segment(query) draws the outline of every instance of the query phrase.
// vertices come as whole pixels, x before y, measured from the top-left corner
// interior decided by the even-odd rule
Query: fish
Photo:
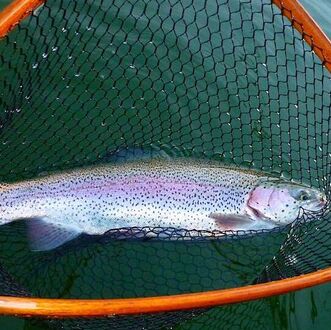
[[[321,211],[326,203],[326,197],[324,193],[316,189],[265,174],[235,167],[227,167],[217,162],[209,162],[188,160],[150,159],[143,159],[116,164],[112,163],[64,172],[56,173],[20,182],[0,184],[0,226],[16,220],[25,221],[28,239],[33,251],[46,251],[54,249],[68,242],[82,234],[100,235],[111,229],[139,227],[159,227],[206,231],[249,230],[269,229],[288,224],[296,220],[301,209],[312,211]]]

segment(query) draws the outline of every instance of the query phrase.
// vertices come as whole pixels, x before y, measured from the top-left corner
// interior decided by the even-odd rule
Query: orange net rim
[[[0,314],[10,315],[66,318],[79,317],[100,317],[120,315],[126,315],[168,312],[182,310],[189,310],[199,308],[206,308],[244,302],[282,294],[310,287],[331,281],[331,267],[308,274],[261,284],[250,285],[236,288],[217,290],[196,293],[140,298],[110,299],[56,299],[36,298],[14,297],[0,296]]]
[[[178,311],[200,308],[205,308],[244,302],[287,293],[322,284],[331,281],[331,267],[312,273],[266,283],[245,286],[234,288],[184,294],[141,298],[109,299],[56,299],[0,296],[0,314],[9,315],[68,318],[73,317],[97,317]],[[282,15],[288,18],[294,27],[302,36],[322,62],[325,67],[331,72],[331,42],[318,25],[297,0],[271,0],[281,11]],[[15,0],[0,13],[0,38],[4,37],[27,16],[45,2],[45,0]]]

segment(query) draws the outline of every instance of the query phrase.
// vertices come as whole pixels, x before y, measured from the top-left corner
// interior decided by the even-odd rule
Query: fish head
[[[327,200],[325,194],[314,188],[310,188],[299,184],[286,182],[281,180],[273,180],[271,179],[260,183],[250,194],[247,203],[247,212],[254,217],[260,219],[269,219],[280,224],[286,224],[296,220],[299,215],[301,209],[316,212],[320,211],[325,207]]]

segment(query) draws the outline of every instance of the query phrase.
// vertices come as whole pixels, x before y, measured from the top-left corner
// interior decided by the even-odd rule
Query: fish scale
[[[25,218],[32,228],[30,232],[32,239],[39,238],[38,249],[47,249],[55,247],[83,232],[89,234],[101,234],[110,229],[129,227],[169,227],[210,231],[232,229],[223,217],[229,216],[242,222],[244,216],[249,219],[239,229],[252,229],[261,227],[260,223],[249,218],[247,212],[247,202],[255,188],[267,182],[270,178],[254,172],[225,167],[209,162],[151,160],[153,161],[138,161],[121,164],[112,164],[41,177],[36,179],[2,186],[0,190],[1,223],[5,223],[18,219]],[[46,240],[48,231],[44,228],[47,224],[56,229],[63,237],[52,238],[52,243]],[[273,224],[263,224],[266,228],[276,226]],[[62,232],[57,229],[62,227]]]
[[[155,162],[134,162],[124,165],[111,165],[87,169],[69,173],[50,176],[11,185],[1,193],[1,198],[7,206],[1,213],[2,220],[9,221],[16,218],[42,216],[46,213],[59,223],[72,223],[88,233],[100,233],[105,229],[130,226],[153,226],[164,225],[194,229],[213,230],[219,228],[215,222],[209,218],[210,213],[219,212],[227,214],[240,213],[247,195],[262,178],[253,174],[243,173],[238,179],[238,171],[215,166],[205,167],[201,170],[200,164],[177,164]],[[93,221],[104,224],[98,228],[93,227]],[[228,187],[238,187],[229,191]],[[89,225],[84,224],[88,219]]]

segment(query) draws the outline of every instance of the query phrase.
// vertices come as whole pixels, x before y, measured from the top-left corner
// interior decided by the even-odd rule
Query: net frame
[[[228,289],[216,290],[194,293],[153,297],[116,299],[55,299],[0,296],[0,314],[9,315],[68,318],[73,317],[96,317],[150,313],[167,312],[211,307],[244,302],[287,293],[325,283],[331,281],[331,267],[311,273],[280,280]],[[272,0],[272,3],[280,9],[283,16],[288,18],[293,26],[321,60],[323,65],[331,72],[331,42],[318,25],[297,0]],[[0,38],[4,37],[23,19],[36,9],[43,4],[44,0],[15,0],[0,13]]]
[[[320,270],[309,274],[297,276],[292,278],[228,289],[217,290],[195,293],[163,296],[140,298],[110,299],[53,299],[12,297],[0,296],[0,314],[13,315],[47,317],[59,317],[63,318],[78,317],[103,317],[111,315],[129,315],[168,312],[183,310],[206,308],[249,301],[282,294],[291,292],[321,284],[331,281],[331,267],[324,270]]]

